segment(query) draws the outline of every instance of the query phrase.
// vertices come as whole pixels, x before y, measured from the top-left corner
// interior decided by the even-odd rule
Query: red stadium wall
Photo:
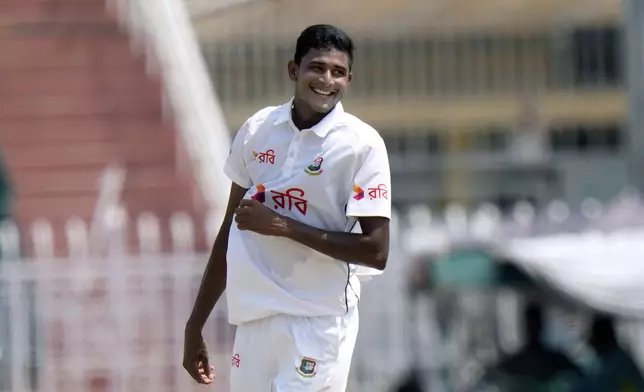
[[[201,222],[206,206],[196,187],[189,167],[178,169],[177,162],[183,152],[174,126],[162,108],[162,82],[146,69],[146,58],[133,52],[129,36],[121,30],[114,16],[106,8],[106,0],[0,0],[0,145],[13,187],[13,216],[23,231],[34,219],[45,218],[54,226],[56,255],[64,255],[66,246],[62,229],[66,220],[74,215],[90,222],[97,201],[99,177],[108,163],[119,163],[127,170],[122,200],[131,218],[144,211],[153,213],[164,222],[162,236],[168,238],[167,221],[172,212],[185,211]],[[198,247],[204,249],[203,235],[197,235]],[[25,254],[30,252],[31,244],[23,243]]]
[[[78,217],[91,224],[99,192],[100,178],[107,165],[117,163],[126,170],[121,200],[130,218],[128,226],[128,253],[139,253],[135,217],[144,212],[154,213],[161,223],[161,251],[171,251],[169,217],[176,212],[187,212],[195,223],[195,246],[197,251],[208,248],[201,224],[208,209],[196,186],[190,166],[176,164],[188,161],[177,131],[163,101],[163,82],[149,70],[150,60],[132,50],[132,42],[106,7],[106,0],[0,0],[0,147],[13,190],[12,214],[21,232],[23,257],[33,255],[33,236],[28,233],[30,225],[39,218],[49,221],[53,228],[55,255],[65,262],[67,253],[65,224],[70,217]],[[97,345],[97,341],[106,342],[117,313],[138,297],[127,297],[120,303],[110,305],[109,300],[119,291],[92,277],[81,289],[74,289],[74,280],[54,281],[51,286],[36,284],[36,303],[39,337],[42,341],[37,390],[98,392],[111,390],[119,380],[114,374],[114,358],[106,355],[109,345]],[[176,358],[169,344],[175,338],[172,328],[163,329],[168,332],[152,341],[146,337],[163,323],[172,323],[173,319],[161,320],[137,314],[128,319],[128,325],[136,329],[138,338],[131,342],[136,347],[133,363],[145,363],[136,357],[152,350],[161,357]],[[164,298],[179,294],[162,281],[156,292]],[[154,302],[161,314],[174,314],[170,301]],[[161,369],[168,378],[162,383],[171,389],[175,366]],[[78,365],[88,370],[77,378],[72,377]],[[138,386],[127,390],[146,391]]]

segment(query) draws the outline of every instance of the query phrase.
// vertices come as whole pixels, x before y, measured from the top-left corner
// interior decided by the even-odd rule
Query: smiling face
[[[306,104],[314,113],[328,113],[340,101],[351,79],[349,56],[344,52],[334,49],[327,50],[311,49],[302,59],[299,65],[292,61],[288,63],[289,77],[296,83],[295,92],[295,101]]]

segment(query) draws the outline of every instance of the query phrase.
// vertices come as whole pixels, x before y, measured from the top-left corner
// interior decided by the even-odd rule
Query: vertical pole
[[[626,84],[628,104],[628,145],[629,175],[631,183],[640,192],[644,192],[644,0],[628,0],[623,2],[624,6],[624,57],[626,68]]]

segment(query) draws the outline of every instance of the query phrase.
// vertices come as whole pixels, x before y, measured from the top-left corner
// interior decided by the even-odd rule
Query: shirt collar
[[[341,102],[338,102],[331,112],[326,115],[320,122],[311,128],[314,133],[321,137],[325,137],[333,127],[344,112]],[[274,123],[274,125],[282,124],[290,121],[292,124],[291,111],[293,103],[293,98],[278,108],[279,113]]]

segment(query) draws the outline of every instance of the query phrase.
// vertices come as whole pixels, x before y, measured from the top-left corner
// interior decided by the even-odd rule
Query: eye
[[[342,77],[346,76],[346,71],[342,70],[333,70],[332,73],[334,77]]]
[[[315,72],[322,72],[324,71],[322,67],[319,65],[318,65],[315,64],[310,66],[310,69]]]

